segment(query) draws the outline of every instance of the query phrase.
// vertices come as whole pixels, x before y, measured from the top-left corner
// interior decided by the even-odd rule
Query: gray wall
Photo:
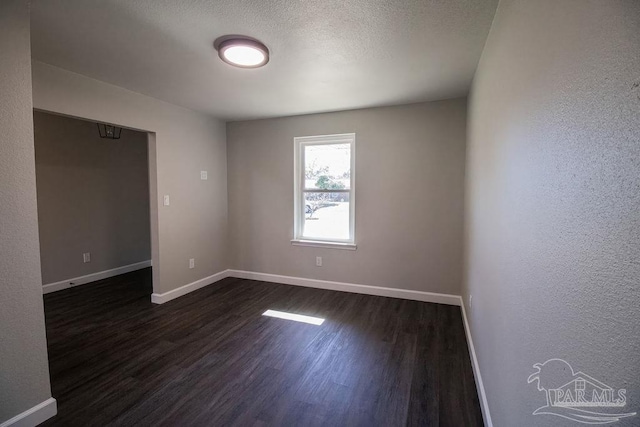
[[[233,237],[231,268],[242,270],[404,289],[459,294],[461,285],[464,166],[466,123],[466,99],[458,99],[430,103],[231,123],[227,124],[230,233]],[[290,242],[293,236],[293,139],[297,136],[321,135],[356,132],[356,251],[292,246]],[[316,255],[323,256],[323,267],[315,267]]]
[[[627,412],[640,410],[640,1],[563,0],[509,1],[501,1],[473,85],[471,96],[467,170],[466,277],[463,293],[492,416],[495,426],[576,426],[575,422],[552,416],[531,416],[533,411],[544,404],[544,394],[526,382],[534,364],[556,357],[615,388],[628,388]],[[638,426],[639,416],[614,425]]]
[[[224,123],[205,115],[39,62],[33,61],[33,97],[34,107],[41,110],[97,121],[119,124],[128,127],[152,132],[149,149],[150,185],[154,200],[150,207],[154,292],[163,293],[222,271],[228,267],[226,136]],[[171,206],[163,206],[162,199],[165,194],[170,195]],[[200,180],[200,170],[208,170],[208,181]],[[195,269],[189,269],[189,258],[195,258]]]
[[[42,277],[44,284],[56,282],[111,269],[151,259],[150,246],[149,184],[146,133],[123,129],[120,140],[101,139],[95,123],[41,112],[34,112],[34,121],[38,208]],[[83,252],[91,252],[91,262],[83,263]]]
[[[3,0],[0,4],[0,91],[1,107],[0,112],[0,279],[0,414],[0,423],[42,402],[51,397],[48,367],[42,295],[36,202],[36,177],[35,173],[32,114],[29,15],[28,2],[21,0]]]

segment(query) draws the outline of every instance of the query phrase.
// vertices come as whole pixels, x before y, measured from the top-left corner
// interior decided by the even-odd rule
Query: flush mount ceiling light
[[[214,43],[214,47],[217,49],[219,57],[225,62],[231,65],[242,68],[256,68],[264,66],[269,60],[269,50],[265,45],[257,40],[244,36],[224,36],[217,39]]]

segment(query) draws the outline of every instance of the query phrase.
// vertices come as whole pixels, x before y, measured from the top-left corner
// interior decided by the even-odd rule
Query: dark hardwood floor
[[[483,425],[459,307],[229,278],[160,306],[150,303],[151,271],[147,269],[44,296],[53,395],[58,401],[58,415],[44,424],[48,426],[159,425],[326,426],[472,426]],[[267,308],[325,318],[320,326],[261,316]]]

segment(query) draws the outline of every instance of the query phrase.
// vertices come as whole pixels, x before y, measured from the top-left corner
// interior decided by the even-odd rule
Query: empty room
[[[2,0],[0,10],[0,427],[63,426],[520,426],[640,425],[640,3],[636,0],[264,1]]]

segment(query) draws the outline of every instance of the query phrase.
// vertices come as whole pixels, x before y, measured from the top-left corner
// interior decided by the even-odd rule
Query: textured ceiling
[[[281,116],[434,100],[461,96],[467,93],[495,11],[497,0],[220,0],[35,0],[32,6],[32,53],[37,60],[227,120]],[[212,46],[214,39],[225,34],[244,34],[261,40],[271,49],[271,60],[265,68],[251,70],[238,69],[221,62]]]

